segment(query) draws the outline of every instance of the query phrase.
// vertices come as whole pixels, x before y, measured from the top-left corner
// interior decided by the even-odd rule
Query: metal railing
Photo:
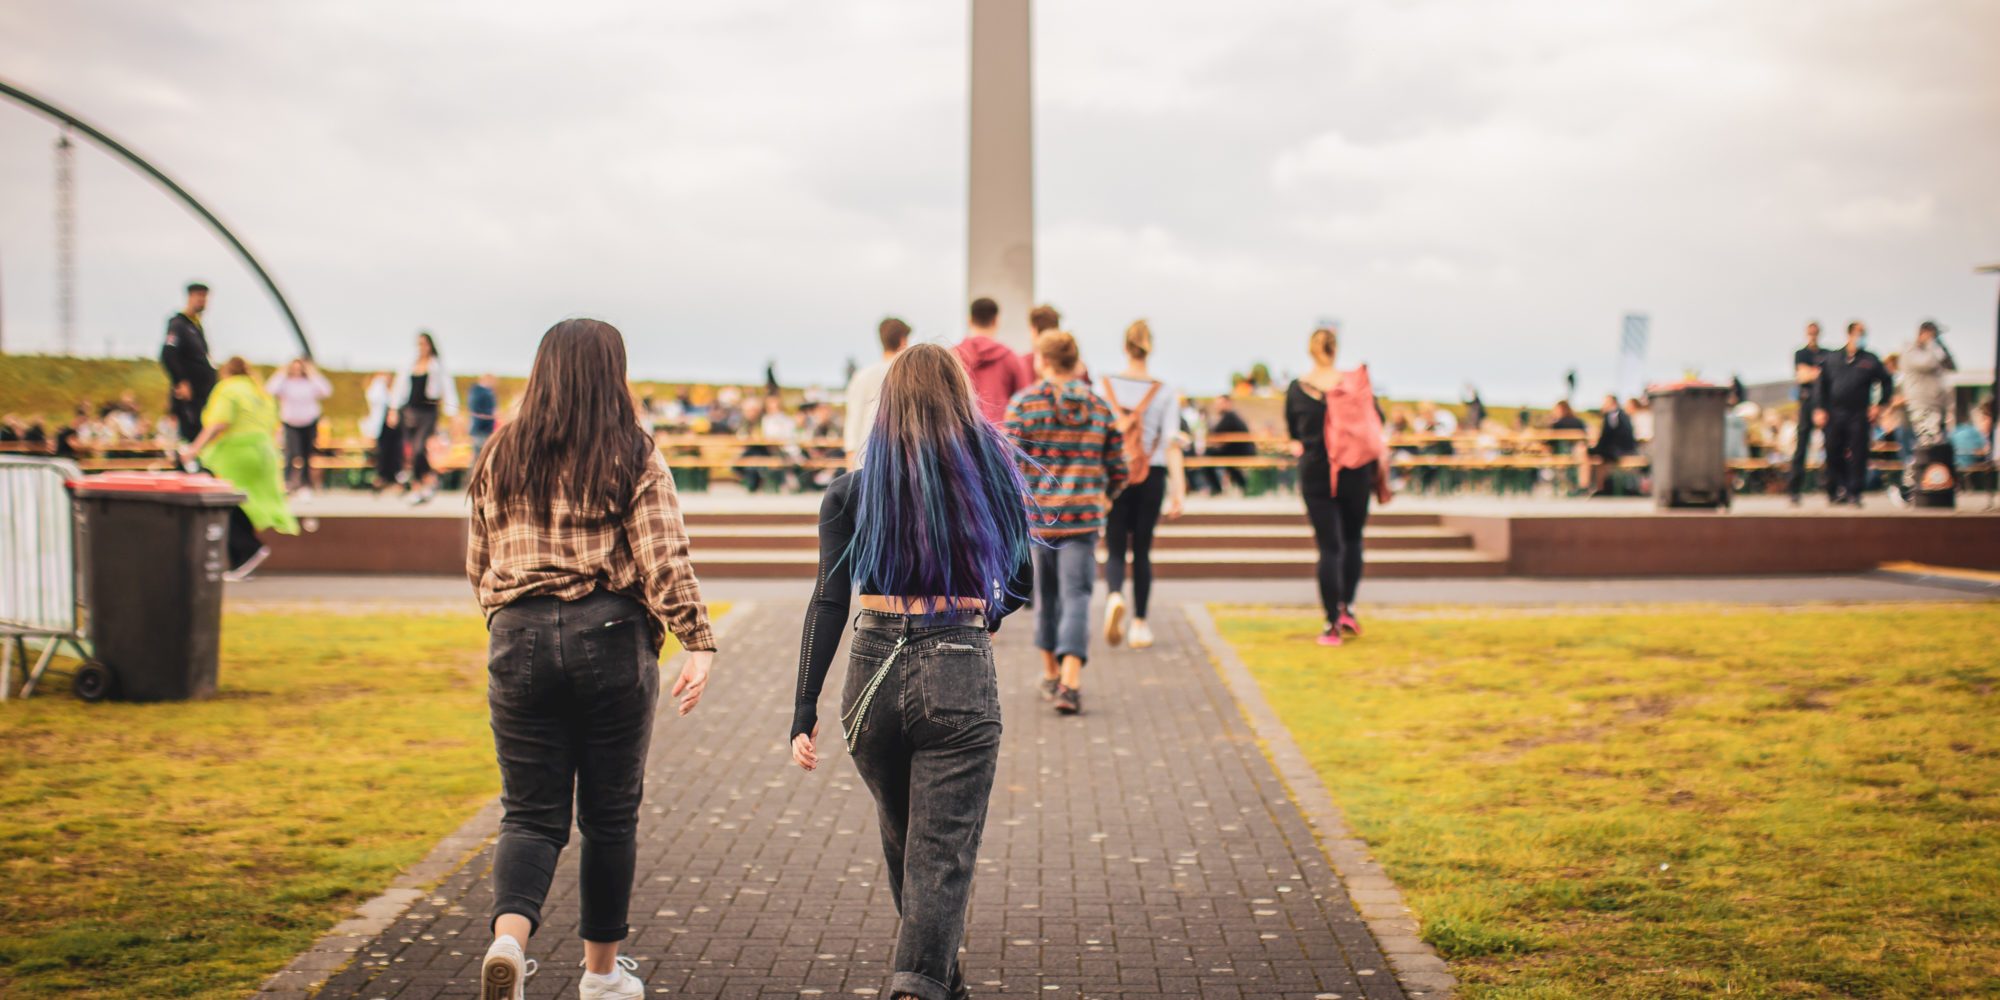
[[[0,456],[0,573],[0,702],[13,696],[13,666],[18,659],[26,671],[19,695],[30,695],[60,649],[66,644],[80,661],[89,659],[82,637],[83,614],[72,501],[66,482],[82,474],[75,463],[58,459]],[[31,640],[43,641],[39,654],[31,656]]]

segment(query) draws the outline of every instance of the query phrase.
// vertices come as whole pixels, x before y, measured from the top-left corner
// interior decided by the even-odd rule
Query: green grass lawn
[[[1332,651],[1311,644],[1320,616],[1220,607],[1217,618],[1349,818],[1404,890],[1424,929],[1473,998],[1953,997],[2000,996],[2000,606],[1984,605],[1662,610],[1572,615],[1476,614],[1375,621],[1366,640]]]
[[[225,618],[220,695],[202,702],[143,705],[78,703],[57,683],[31,699],[0,707],[0,997],[241,997],[464,821],[498,790],[484,695],[485,631],[477,614],[375,613],[351,615],[288,612],[231,614]]]

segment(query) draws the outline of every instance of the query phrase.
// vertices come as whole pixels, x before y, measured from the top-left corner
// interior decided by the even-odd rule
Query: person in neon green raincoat
[[[231,512],[228,547],[231,570],[224,578],[235,580],[247,577],[270,553],[256,537],[256,530],[272,529],[284,534],[299,534],[299,526],[289,507],[284,489],[282,460],[275,445],[278,423],[276,403],[251,375],[248,364],[240,357],[231,357],[220,369],[221,380],[215,386],[202,413],[203,431],[181,451],[184,463],[197,455],[205,468],[247,495],[245,501]]]

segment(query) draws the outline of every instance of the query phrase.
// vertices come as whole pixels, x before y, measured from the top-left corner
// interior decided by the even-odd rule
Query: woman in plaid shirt
[[[541,923],[543,902],[570,829],[572,798],[585,845],[580,871],[585,1000],[636,1000],[645,993],[631,958],[620,958],[635,865],[635,832],[658,687],[658,651],[670,631],[689,653],[672,693],[685,716],[702,696],[715,646],[693,567],[671,475],[655,444],[641,426],[627,386],[625,345],[617,329],[599,321],[573,318],[550,328],[541,343],[517,418],[494,433],[472,475],[468,572],[490,624],[489,707],[503,783],[504,816],[494,859],[494,940],[482,967],[481,1000],[519,1000],[532,967],[522,945]]]

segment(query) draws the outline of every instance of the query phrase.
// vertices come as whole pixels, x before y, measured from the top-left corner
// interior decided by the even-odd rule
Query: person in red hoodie
[[[988,421],[997,425],[1003,420],[1009,402],[1015,394],[1035,382],[1024,371],[1019,355],[995,338],[999,309],[993,299],[981,297],[972,302],[970,309],[970,327],[954,351],[968,374],[981,413]]]

